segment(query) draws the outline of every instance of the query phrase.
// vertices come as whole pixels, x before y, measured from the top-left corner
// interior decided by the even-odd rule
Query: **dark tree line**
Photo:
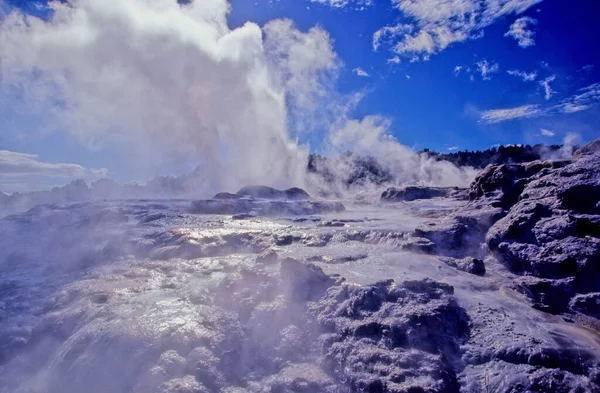
[[[529,162],[542,159],[556,158],[560,156],[560,152],[563,147],[559,145],[550,145],[538,144],[533,146],[529,145],[517,145],[501,146],[481,151],[461,151],[453,153],[439,153],[425,149],[419,152],[419,154],[426,154],[442,162],[442,160],[451,162],[458,166],[470,166],[478,169],[482,169],[491,164],[503,164]],[[565,153],[568,154],[573,152],[571,151]]]

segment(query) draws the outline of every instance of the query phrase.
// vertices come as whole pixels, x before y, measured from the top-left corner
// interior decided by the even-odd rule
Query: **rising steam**
[[[155,167],[162,165],[181,171],[201,164],[206,186],[226,188],[249,182],[296,183],[305,163],[305,152],[288,138],[286,98],[291,97],[301,104],[310,101],[310,95],[318,93],[322,70],[333,67],[334,56],[327,33],[317,27],[302,34],[290,22],[279,21],[266,25],[269,39],[265,41],[260,27],[252,22],[231,31],[225,21],[230,7],[225,0],[198,1],[182,7],[173,1],[138,0],[77,0],[70,4],[50,3],[54,15],[48,22],[16,13],[9,15],[0,26],[0,56],[2,60],[2,94],[23,93],[50,125],[53,131],[63,129],[89,147],[124,146],[138,164]]]
[[[296,141],[298,129],[329,129],[329,153],[336,153],[342,148],[375,155],[383,160],[401,181],[464,184],[471,179],[454,167],[422,159],[408,148],[386,138],[388,124],[375,116],[359,121],[330,113],[326,116],[317,115],[323,101],[327,101],[341,65],[327,32],[318,26],[301,33],[289,20],[275,20],[262,27],[250,22],[231,30],[226,23],[230,7],[226,0],[204,0],[181,5],[174,0],[73,0],[68,3],[50,2],[51,18],[45,20],[15,12],[0,17],[0,100],[10,103],[22,102],[27,113],[39,119],[45,132],[64,132],[88,148],[119,151],[124,172],[142,173],[147,176],[169,173],[181,174],[199,166],[193,187],[205,190],[233,190],[242,185],[256,183],[282,187],[306,185],[307,148]]]

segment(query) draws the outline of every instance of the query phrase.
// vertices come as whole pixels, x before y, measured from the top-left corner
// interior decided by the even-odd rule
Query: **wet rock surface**
[[[190,211],[196,214],[214,214],[239,215],[247,218],[252,215],[257,216],[299,215],[305,215],[322,214],[334,212],[342,212],[345,208],[341,202],[327,201],[291,201],[269,200],[235,199],[236,198],[226,199],[217,199],[197,201],[192,201]]]
[[[371,203],[335,202],[264,196],[272,192],[260,187],[260,195],[219,194],[209,201],[141,200],[92,202],[67,205],[45,205],[0,220],[0,393],[135,393],[170,392],[250,393],[469,392],[600,392],[600,341],[596,322],[600,315],[600,293],[598,271],[598,154],[584,154],[577,160],[488,167],[471,187],[469,202],[457,197],[416,199],[407,203],[381,204],[378,191]]]

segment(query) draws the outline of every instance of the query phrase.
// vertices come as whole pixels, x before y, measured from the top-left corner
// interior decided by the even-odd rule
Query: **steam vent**
[[[0,393],[600,393],[600,55],[599,1],[509,0],[0,0]]]

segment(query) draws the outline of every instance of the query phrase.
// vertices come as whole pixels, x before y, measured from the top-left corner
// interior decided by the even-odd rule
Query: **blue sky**
[[[473,32],[473,36],[484,36],[455,43],[426,60],[416,61],[393,52],[389,46],[382,45],[377,51],[373,51],[373,36],[381,27],[406,23],[414,23],[415,19],[401,12],[389,0],[379,1],[361,11],[352,10],[353,1],[342,7],[332,7],[335,1],[308,2],[294,1],[250,2],[239,0],[234,2],[230,22],[235,26],[249,19],[263,23],[274,18],[291,18],[304,30],[316,24],[323,26],[334,39],[336,51],[345,63],[339,87],[346,92],[364,88],[369,93],[357,109],[360,114],[379,113],[394,119],[393,133],[401,142],[419,149],[426,147],[441,151],[454,147],[461,149],[484,149],[498,143],[561,143],[568,132],[579,133],[584,141],[600,137],[600,113],[596,107],[571,114],[549,113],[531,118],[521,118],[489,124],[481,119],[480,111],[538,105],[543,110],[578,94],[578,90],[600,82],[600,26],[596,19],[600,12],[600,3],[590,0],[571,2],[553,0],[537,2],[522,13],[513,13],[494,19],[489,26]],[[534,33],[532,46],[521,47],[516,39],[505,35],[515,21],[524,17],[534,18],[536,24],[529,27]],[[484,78],[476,63],[486,62],[497,67]],[[529,82],[507,72],[515,70],[536,75],[535,80]],[[547,101],[542,81],[552,77],[556,78],[550,84],[553,93]],[[364,70],[369,76],[361,77],[352,72],[356,67]],[[554,136],[542,135],[541,129],[549,130]],[[389,62],[397,56],[401,59],[399,64]],[[462,68],[460,74],[455,72],[457,66]],[[422,0],[433,5],[439,2]],[[458,4],[471,1],[454,1]],[[535,3],[523,1],[515,3]]]
[[[600,6],[597,1],[525,0],[476,1],[469,0],[231,0],[231,11],[226,20],[232,31],[251,20],[261,27],[276,19],[290,19],[298,30],[303,33],[316,26],[328,34],[337,62],[328,86],[341,101],[358,93],[362,97],[350,110],[352,119],[375,115],[387,119],[389,132],[401,143],[417,150],[424,148],[441,151],[485,149],[497,144],[522,143],[560,144],[569,134],[584,142],[599,138],[600,91],[600,26],[597,22]],[[41,188],[65,182],[78,175],[90,179],[106,173],[120,180],[142,180],[157,174],[174,174],[184,171],[195,162],[165,168],[140,164],[140,168],[126,158],[129,150],[117,142],[95,146],[86,135],[85,142],[72,132],[56,132],[45,127],[48,107],[34,113],[25,97],[28,86],[21,90],[12,90],[6,85],[0,108],[0,150],[6,152],[0,159],[0,171],[15,172],[0,178],[0,190],[15,191],[24,188]],[[42,1],[0,0],[0,18],[16,10],[48,20],[52,13]],[[321,143],[327,130],[298,135],[300,142],[309,142],[313,151],[326,152]],[[24,163],[28,169],[14,169]],[[18,176],[18,172],[27,173],[28,177]]]

